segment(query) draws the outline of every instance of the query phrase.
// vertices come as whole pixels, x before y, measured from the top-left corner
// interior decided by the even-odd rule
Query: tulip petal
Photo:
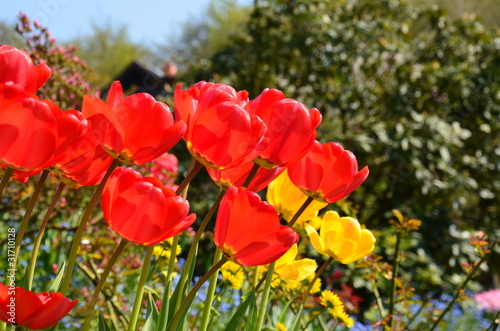
[[[279,231],[276,231],[258,239],[240,250],[234,255],[231,257],[239,264],[247,266],[254,266],[267,264],[275,261],[289,250],[290,247],[298,241],[299,237],[290,227],[283,226]]]
[[[77,302],[77,300],[71,301],[60,293],[46,293],[37,294],[39,301],[43,303],[43,308],[40,308],[28,318],[24,320],[22,325],[30,329],[43,329],[48,328],[56,324],[73,309]]]
[[[326,255],[323,243],[319,235],[313,227],[309,225],[306,225],[306,231],[310,239],[312,245],[317,252],[321,254]]]
[[[110,177],[104,188],[102,198],[102,207],[105,219],[110,227],[123,238],[144,245],[152,245],[176,235],[191,225],[196,219],[195,213],[188,216],[189,208],[189,203],[170,189],[165,187],[158,179],[149,177],[144,178],[134,170],[129,168],[116,168]]]
[[[289,264],[290,263],[294,260],[298,253],[298,249],[297,245],[293,245],[285,254],[276,261],[275,268],[281,265]]]
[[[293,261],[285,265],[275,267],[275,273],[279,275],[280,278],[289,281],[301,281],[305,279],[314,273],[317,269],[317,265],[316,261],[312,259],[305,258],[295,261]]]

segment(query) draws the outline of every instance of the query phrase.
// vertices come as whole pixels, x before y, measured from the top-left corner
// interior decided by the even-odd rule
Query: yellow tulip
[[[281,258],[277,260],[275,265],[274,272],[276,274],[283,280],[288,281],[301,281],[305,279],[315,272],[317,267],[317,264],[315,260],[306,258],[302,259],[296,260],[295,259],[298,253],[298,249],[297,244],[294,244]]]
[[[307,196],[289,180],[287,169],[284,172],[269,184],[266,197],[268,202],[273,205],[282,218],[289,222],[306,200]],[[318,211],[329,204],[314,200],[310,204],[297,220],[296,224],[302,224],[314,218],[318,213]]]
[[[320,234],[310,225],[305,226],[313,247],[320,253],[330,257],[344,264],[347,264],[359,260],[372,252],[374,248],[375,238],[369,230],[365,229],[361,229],[359,222],[351,217],[339,217],[338,213],[334,211],[329,211],[324,215],[320,228]]]
[[[303,286],[301,282],[312,276],[313,277],[317,268],[317,264],[315,260],[306,258],[297,260],[294,259],[297,257],[298,251],[297,244],[294,244],[281,258],[276,261],[274,271],[273,280],[271,286],[275,288],[283,285],[287,289],[294,289]],[[265,266],[261,271],[264,275],[269,266]]]

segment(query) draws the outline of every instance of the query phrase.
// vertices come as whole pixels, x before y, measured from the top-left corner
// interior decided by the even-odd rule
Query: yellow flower
[[[295,243],[283,256],[276,261],[274,272],[280,279],[287,281],[301,281],[305,279],[311,275],[315,273],[317,266],[316,260],[306,258],[297,260],[294,259],[297,257],[298,251],[298,247]]]
[[[302,281],[289,281],[285,283],[285,287],[289,290],[299,289],[303,294],[306,290],[315,276],[315,274],[312,274],[304,280]],[[320,278],[317,278],[310,292],[311,293],[316,293],[321,291],[321,289],[322,283]]]
[[[279,331],[287,331],[287,329],[283,323],[279,322],[278,322],[276,326],[276,330]]]
[[[310,293],[317,293],[321,291],[322,282],[320,278],[317,278],[313,286],[310,291]],[[307,286],[309,286],[313,279],[314,279],[315,275],[310,275],[306,280]],[[304,293],[306,289],[303,289],[303,291]]]
[[[228,261],[220,268],[221,276],[223,281],[232,289],[241,289],[244,281],[245,276],[243,271],[243,267],[240,265],[230,261]]]
[[[287,169],[284,172],[269,184],[266,198],[269,203],[273,205],[282,218],[289,222],[306,200],[307,196],[289,180]],[[325,203],[314,200],[310,204],[297,220],[296,224],[306,225],[304,223],[312,219],[317,215],[319,210],[328,205]]]
[[[350,318],[346,312],[345,312],[343,303],[337,295],[331,291],[326,290],[321,293],[320,300],[321,304],[327,308],[329,312],[333,317],[342,321],[349,329],[354,325],[354,321]]]
[[[271,286],[275,288],[282,285],[287,289],[292,289],[297,288],[301,281],[305,280],[312,275],[313,277],[318,265],[315,260],[306,258],[297,260],[294,259],[297,257],[298,251],[297,244],[294,244],[281,258],[276,261],[274,270],[273,279]],[[263,277],[264,276],[269,266],[263,266],[261,271]]]
[[[153,255],[156,256],[160,256],[165,257],[168,261],[170,258],[172,245],[173,243],[173,237],[162,242],[162,245],[156,245],[153,250]],[[177,244],[176,252],[176,256],[180,254],[181,252],[181,246]]]
[[[375,242],[375,238],[369,230],[365,229],[361,229],[359,222],[351,217],[339,217],[338,213],[333,211],[329,211],[324,215],[320,230],[320,235],[310,224],[305,227],[313,246],[319,253],[333,258],[341,263],[346,264],[356,261],[364,257],[373,251]]]

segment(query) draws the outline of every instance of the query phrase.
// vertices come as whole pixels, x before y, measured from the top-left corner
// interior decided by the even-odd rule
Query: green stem
[[[96,304],[101,290],[114,264],[118,258],[120,254],[128,242],[127,240],[122,238],[117,248],[108,262],[108,263],[102,274],[96,287],[86,313],[86,317],[82,329],[83,331],[87,331],[89,328],[93,313],[95,304]]]
[[[225,263],[229,260],[224,256],[202,277],[201,277],[186,297],[177,311],[173,319],[171,326],[169,330],[171,331],[175,331],[179,328],[181,320],[185,314],[194,298],[197,292],[200,288],[211,276],[215,272]]]
[[[147,280],[148,273],[152,256],[154,249],[154,245],[150,245],[147,249],[142,268],[138,286],[136,293],[135,300],[128,328],[129,331],[133,331],[136,330],[136,326],[141,308],[144,291],[144,287]],[[174,255],[174,261],[175,259],[175,253]],[[172,259],[172,252],[171,257]]]
[[[44,232],[48,223],[51,214],[65,186],[65,183],[60,183],[51,203],[45,214],[44,218],[41,224],[36,238],[34,244],[28,268],[27,281],[27,288],[29,292],[32,288],[32,286],[34,275],[35,269],[38,253],[40,247]]]
[[[304,329],[307,329],[308,326],[318,318],[321,314],[327,310],[327,307],[322,308],[319,312],[318,310],[318,313],[311,318],[304,327]]]
[[[166,278],[167,280],[167,285],[164,290],[164,293],[158,321],[156,330],[161,331],[165,330],[167,326],[169,316],[169,302],[170,293],[172,285],[173,271],[174,273],[176,255],[179,238],[179,235],[175,235],[173,239],[170,256],[167,274]]]
[[[8,167],[5,171],[1,181],[0,182],[0,203],[2,203],[3,199],[2,200],[3,194],[3,192],[12,175],[14,171],[14,169],[10,167]]]
[[[91,216],[93,209],[101,195],[107,180],[113,171],[118,165],[119,161],[115,159],[111,164],[101,182],[96,189],[82,217],[74,237],[70,253],[68,259],[68,263],[65,275],[64,275],[60,291],[64,297],[66,295],[71,281],[72,275],[81,241],[86,225]]]
[[[36,203],[37,202],[44,184],[46,180],[49,173],[47,170],[44,170],[41,175],[38,182],[36,187],[30,200],[28,206],[21,223],[20,228],[17,234],[15,246],[15,261],[17,261],[19,255],[22,242],[25,233],[32,213]]]
[[[325,323],[320,315],[319,317],[318,315],[318,320],[321,328],[323,331],[327,331],[328,329],[325,324]],[[333,330],[329,330],[331,331],[334,331],[337,327],[339,325],[338,321],[335,325]]]
[[[257,293],[258,293],[258,292],[260,288],[264,283],[267,278],[268,274],[268,271],[266,271],[263,275],[262,277],[254,288],[254,292]]]
[[[437,320],[435,320],[430,330],[428,331],[433,331],[443,319],[445,315],[449,312],[453,305],[461,294],[462,290],[466,288],[466,287],[469,282],[473,277],[484,261],[488,260],[489,254],[484,254],[480,260],[472,269],[460,287],[456,289],[451,301],[449,302],[447,306],[440,315]],[[495,241],[490,248],[490,253],[496,244]]]
[[[266,310],[268,304],[271,286],[273,278],[276,261],[270,264],[267,271],[265,286],[264,287],[262,299],[258,314],[257,325],[257,329],[255,329],[259,331],[263,328],[262,327],[264,321]]]
[[[500,324],[499,317],[500,319],[500,310],[493,319],[491,324],[488,328],[487,331],[496,331],[498,328]]]
[[[315,198],[309,197],[307,197],[307,198],[299,209],[295,214],[288,224],[288,226],[293,227],[293,226],[301,215],[306,209],[314,199]]]
[[[383,319],[386,317],[385,312],[380,294],[377,287],[375,280],[372,280],[371,283],[376,300],[377,307],[382,320]]]
[[[6,329],[7,325],[6,322],[0,321],[0,331],[6,331]]]
[[[201,324],[199,330],[202,331],[206,331],[209,323],[210,315],[216,287],[217,283],[218,273],[217,269],[210,278],[209,282],[209,286],[207,290],[207,293],[205,301],[205,306],[203,312]],[[221,260],[222,256],[222,252],[217,248],[214,257],[214,266]]]
[[[251,170],[250,171],[242,186],[244,187],[248,187],[253,179],[254,177],[257,173],[260,167],[261,166],[256,163],[254,163]]]
[[[288,226],[293,227],[293,226],[298,219],[314,199],[310,197],[308,197],[294,215],[288,224]],[[254,292],[257,293],[260,286],[262,286],[264,279],[267,279],[269,273],[269,269],[263,276],[262,278],[257,284],[254,288]],[[255,284],[255,279],[254,282]]]
[[[401,241],[402,231],[398,231],[396,235],[397,235],[395,247],[395,253],[393,263],[393,273],[392,275],[389,302],[389,311],[388,313],[389,317],[388,324],[392,330],[393,326],[393,321],[394,323],[393,317],[395,300],[396,290],[396,279],[398,274],[399,264],[400,243]]]
[[[189,250],[183,270],[181,274],[181,277],[177,285],[182,289],[187,280],[188,274],[195,257],[195,253],[197,249],[198,244],[203,233],[211,218],[217,209],[224,195],[225,191],[221,190],[216,200],[202,222],[194,238]],[[182,299],[182,295],[179,295],[176,303],[175,310],[177,310],[179,306]]]
[[[255,268],[254,266],[254,272],[252,284],[252,285],[255,289],[256,287],[259,282],[259,276],[260,266],[256,266]]]
[[[188,172],[186,176],[177,189],[176,192],[177,195],[180,195],[195,176],[198,172],[203,166],[202,164],[194,159],[192,159],[194,163],[191,164],[189,168],[192,170],[188,170]]]
[[[301,323],[302,312],[304,308],[310,293],[316,281],[324,271],[329,264],[334,260],[332,257],[329,257],[318,270],[315,275],[315,276],[309,285],[304,294],[303,297],[299,310],[297,314],[298,318],[293,329],[291,330],[296,331],[298,330]]]

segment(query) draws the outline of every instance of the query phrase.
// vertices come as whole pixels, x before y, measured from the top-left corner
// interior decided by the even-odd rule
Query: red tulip
[[[221,202],[216,221],[214,233],[214,243],[231,260],[242,265],[249,266],[264,265],[275,261],[287,252],[293,244],[297,242],[299,238],[298,234],[293,231],[291,227],[281,225],[276,210],[268,203],[262,201],[256,193],[232,186],[226,192]]]
[[[43,100],[52,110],[54,116],[57,124],[57,131],[56,142],[51,156],[45,159],[47,161],[31,170],[24,171],[14,167],[12,164],[10,166],[15,168],[11,178],[23,183],[27,181],[32,176],[36,175],[46,168],[55,166],[55,163],[59,163],[67,158],[68,153],[73,154],[82,148],[80,146],[86,135],[93,134],[89,129],[87,121],[81,117],[81,113],[75,110],[62,111],[53,103],[47,100]],[[0,163],[0,173],[2,173],[8,165]],[[21,130],[29,131],[31,128],[27,126]],[[31,144],[37,144],[35,140]],[[35,147],[32,145],[31,148]],[[1,127],[0,132],[1,135]]]
[[[195,213],[188,216],[189,208],[188,201],[176,195],[174,191],[165,187],[158,179],[150,177],[143,177],[133,169],[120,167],[113,172],[106,183],[102,196],[102,207],[105,219],[110,227],[123,238],[144,245],[152,245],[174,236],[188,228],[196,219]]]
[[[44,169],[40,169],[32,171],[22,171],[14,169],[14,170],[10,178],[11,179],[18,181],[20,183],[26,183],[30,178],[31,177],[36,175],[40,173]],[[8,167],[7,165],[0,163],[0,177],[3,177],[5,171]]]
[[[302,104],[292,99],[285,99],[284,95],[281,91],[274,89],[265,89],[258,97],[247,104],[245,108],[252,114],[259,116],[267,125],[266,139],[269,139],[269,144],[265,150],[263,150],[255,161],[264,167],[271,168],[282,166],[300,159],[308,152],[315,140],[317,135],[316,130],[321,121],[321,114],[316,108],[308,109]]]
[[[100,183],[105,173],[111,164],[113,160],[112,156],[107,153],[101,146],[99,142],[91,130],[88,130],[86,134],[78,145],[73,148],[69,148],[63,158],[50,168],[52,175],[62,182],[71,187],[77,188],[83,186],[96,185]]]
[[[367,166],[358,172],[358,166],[356,158],[354,154],[348,150],[344,150],[340,144],[331,142],[323,145],[316,140],[311,149],[307,155],[300,160],[288,165],[288,171],[289,177],[295,186],[299,187],[305,194],[320,201],[331,203],[335,202],[348,195],[361,185],[363,181],[367,178],[369,171]]]
[[[0,83],[12,82],[21,86],[29,93],[34,93],[49,79],[51,72],[47,64],[43,63],[35,66],[27,53],[12,46],[6,45],[0,45]]]
[[[54,103],[48,100],[40,100],[35,96],[26,92],[18,85],[9,83],[4,85],[0,84],[0,139],[2,143],[0,147],[0,163],[26,173],[15,175],[25,177],[33,175],[54,164],[64,157],[66,153],[79,144],[82,138],[89,130],[87,120],[83,119],[78,111],[74,110],[63,111]]]
[[[171,148],[180,140],[186,129],[186,124],[182,121],[174,123],[173,116],[167,105],[157,101],[150,95],[146,93],[138,93],[124,98],[120,82],[116,81],[111,86],[106,103],[96,98],[85,96],[82,109],[83,116],[91,121],[94,133],[105,150],[114,157],[128,163],[135,164],[144,164],[161,155]]]
[[[214,170],[207,167],[207,172],[215,183],[221,188],[226,189],[232,186],[242,186],[254,165],[254,162],[248,162],[236,167],[222,170]],[[260,167],[248,186],[247,189],[250,191],[257,192],[263,189],[286,169],[283,167],[279,167],[271,169]]]
[[[63,111],[54,103],[48,100],[44,100],[52,109],[53,113],[56,115],[57,129],[57,134],[56,145],[51,160],[44,167],[50,166],[65,158],[67,153],[73,153],[84,140],[85,136],[92,134],[88,120],[83,118],[81,112],[72,109]]]
[[[239,93],[229,93],[230,88],[220,84],[206,89],[197,103],[196,108],[188,117],[189,121],[186,138],[188,150],[199,162],[208,167],[219,170],[234,167],[254,159],[266,145],[263,139],[266,127],[262,120],[254,115],[250,115],[241,105],[241,101],[238,97]],[[185,113],[181,109],[184,102],[177,106],[178,112]]]
[[[245,91],[237,91],[231,86],[220,83],[216,83],[200,81],[186,90],[182,90],[182,84],[177,84],[174,94],[174,108],[175,116],[177,121],[182,120],[189,126],[191,118],[195,112],[199,102],[207,93],[214,89],[218,89],[223,91],[232,96],[234,101],[243,107],[248,101],[248,93]]]
[[[41,293],[35,293],[24,289],[20,287],[14,287],[6,286],[0,283],[0,320],[12,324],[34,330],[49,328],[56,324],[73,309],[77,302],[77,300],[72,301],[64,296],[60,293],[51,293],[47,292]]]
[[[26,92],[22,89],[20,85],[4,84],[0,84],[0,161],[8,166],[19,170],[28,171],[32,171],[42,167],[52,158],[57,144],[57,126],[56,115],[47,101],[41,101],[33,95]]]

